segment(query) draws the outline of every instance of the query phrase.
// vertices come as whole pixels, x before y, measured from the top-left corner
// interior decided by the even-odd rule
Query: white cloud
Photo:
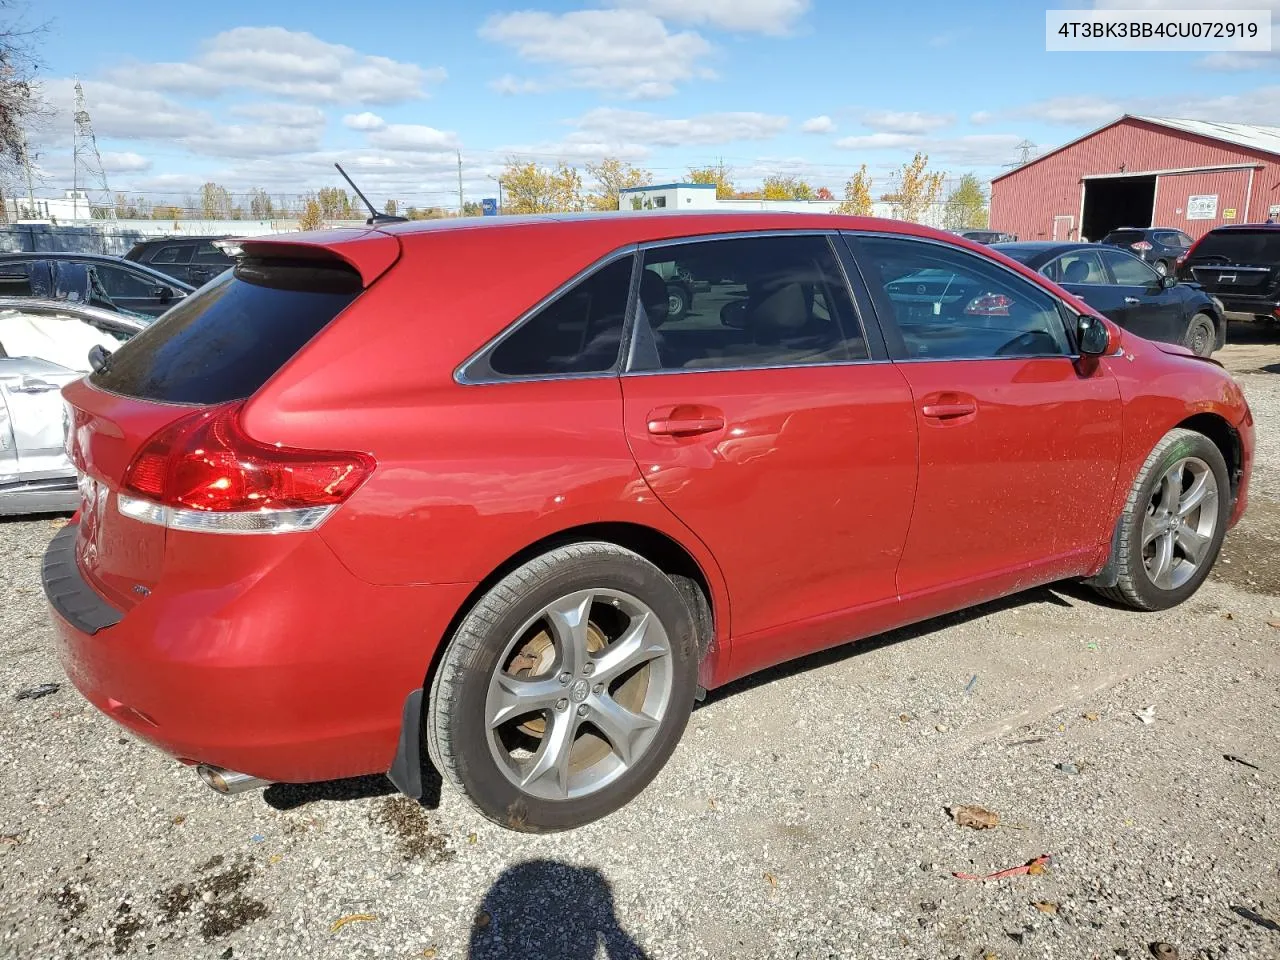
[[[835,131],[835,124],[829,115],[821,115],[805,120],[801,125],[801,130],[806,133],[823,134],[829,133]]]
[[[383,129],[386,125],[385,120],[380,116],[371,112],[366,111],[358,114],[348,114],[343,117],[343,125],[350,129],[362,131],[371,131]]]
[[[185,63],[132,63],[108,71],[107,78],[120,85],[139,89],[212,96],[237,88],[263,90],[277,96],[319,103],[393,103],[426,97],[426,86],[445,80],[444,68],[424,68],[418,65],[360,53],[344,45],[330,43],[304,31],[293,31],[280,27],[239,27],[220,33],[205,42],[195,60]]]
[[[513,48],[522,59],[552,67],[552,84],[600,90],[632,99],[650,99],[672,96],[680,84],[696,78],[711,78],[715,74],[701,62],[713,52],[710,44],[695,31],[670,32],[660,18],[639,10],[582,10],[559,14],[529,10],[490,17],[479,30],[481,38]]]
[[[96,134],[100,138],[141,139],[177,138],[197,132],[214,124],[212,117],[205,111],[189,107],[156,92],[125,87],[110,81],[84,81],[85,96]],[[71,118],[74,107],[74,79],[58,78],[43,82],[40,92],[54,110],[54,118],[35,132],[40,139],[64,140],[63,132],[71,130]]]
[[[1237,72],[1264,69],[1274,69],[1280,66],[1280,47],[1267,52],[1233,51],[1224,51],[1212,53],[1198,61],[1198,65],[1210,70],[1222,72]]]
[[[324,127],[326,120],[325,113],[314,105],[274,102],[262,102],[237,105],[230,108],[231,114],[259,121],[263,123],[282,127],[297,128]]]
[[[994,117],[990,111],[981,110],[970,113],[969,122],[974,125],[983,125],[992,121]]]
[[[1056,97],[1031,103],[1011,111],[1012,116],[1059,124],[1096,126],[1118,118],[1126,110],[1119,102],[1095,96],[1082,95]]]
[[[449,131],[442,131],[426,125],[410,124],[390,124],[370,132],[368,139],[371,146],[381,149],[395,151],[439,151],[456,149],[459,143],[456,133]]]
[[[101,154],[103,169],[108,173],[129,173],[144,172],[150,169],[153,164],[152,160],[135,152],[122,152],[106,151]]]
[[[669,118],[645,112],[602,107],[590,111],[570,123],[589,137],[607,141],[612,139],[629,141],[654,146],[678,147],[688,145],[714,145],[737,141],[753,141],[768,140],[782,132],[788,125],[788,117],[755,112],[738,112],[705,114],[684,118]]]
[[[859,117],[862,123],[873,130],[890,133],[907,134],[915,134],[926,133],[950,125],[955,120],[951,114],[936,114],[914,111],[900,111],[874,110],[865,112]]]
[[[867,135],[850,136],[838,139],[834,144],[838,147],[849,149],[902,149],[914,146],[921,142],[921,138],[915,135],[898,133],[879,132]]]
[[[290,154],[314,151],[321,146],[321,128],[264,125],[216,125],[209,129],[180,138],[179,142],[195,153],[212,156],[237,157]]]
[[[810,7],[810,0],[612,0],[615,6],[643,10],[667,21],[695,24],[705,24],[732,32],[780,35],[787,33]]]

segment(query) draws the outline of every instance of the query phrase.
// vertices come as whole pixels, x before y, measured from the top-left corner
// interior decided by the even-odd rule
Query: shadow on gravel
[[[695,708],[703,708],[719,701],[781,679],[838,662],[1008,609],[1041,603],[1070,608],[1078,602],[1102,604],[1107,602],[1087,586],[1068,581],[1033,589],[864,639],[847,643],[768,668],[708,692],[704,702],[695,704]]]
[[[616,916],[611,885],[600,871],[549,860],[532,860],[504,870],[485,895],[474,917],[467,960],[497,960],[501,958],[573,960],[594,960],[602,944],[607,960],[649,960],[643,950],[622,928]]]
[[[303,784],[276,783],[269,786],[263,791],[263,799],[270,806],[278,810],[290,810],[318,801],[346,801],[379,797],[398,793],[397,789],[385,775],[378,774],[359,777]],[[440,801],[441,777],[429,763],[423,763],[423,784],[424,792],[419,802],[428,809],[437,809]]]

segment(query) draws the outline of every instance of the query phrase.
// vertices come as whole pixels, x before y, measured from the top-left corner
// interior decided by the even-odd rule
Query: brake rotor
[[[520,679],[532,679],[550,675],[555,668],[556,651],[554,642],[549,632],[544,627],[529,638],[516,652],[509,664],[506,672],[511,676]],[[587,651],[593,654],[603,649],[607,644],[606,636],[594,622],[589,621],[587,627]],[[533,716],[518,724],[518,729],[533,737],[541,738],[545,732],[546,724],[544,716]]]

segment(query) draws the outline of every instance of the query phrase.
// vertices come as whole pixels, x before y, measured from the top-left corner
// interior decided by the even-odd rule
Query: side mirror
[[[106,362],[110,355],[101,344],[92,346],[88,353],[88,360],[92,371],[96,372],[101,369]]]
[[[1169,289],[1177,285],[1178,279],[1175,275],[1170,274],[1160,277],[1160,285],[1162,289]]]
[[[1091,356],[1095,357],[1107,354],[1111,343],[1111,334],[1107,324],[1097,317],[1087,314],[1083,314],[1078,317],[1077,328],[1077,343],[1082,356]]]
[[[162,304],[167,303],[174,298],[175,292],[172,288],[166,285],[159,285],[154,289],[154,293]]]

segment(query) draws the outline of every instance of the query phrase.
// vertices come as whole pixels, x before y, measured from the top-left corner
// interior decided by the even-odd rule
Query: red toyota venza
[[[1117,603],[1152,611],[1182,602],[1201,585],[1247,499],[1254,421],[1239,387],[1215,362],[1126,334],[1046,279],[978,245],[912,224],[828,215],[705,214],[481,219],[246,239],[237,266],[173,308],[81,382],[67,386],[68,450],[81,475],[82,508],[48,548],[43,575],[65,671],[90,701],[130,731],[189,764],[223,792],[272,781],[309,782],[383,771],[414,797],[430,762],[489,819],[527,831],[566,829],[606,815],[643,790],[672,752],[701,693],[772,664],[1044,583],[1080,577]]]

